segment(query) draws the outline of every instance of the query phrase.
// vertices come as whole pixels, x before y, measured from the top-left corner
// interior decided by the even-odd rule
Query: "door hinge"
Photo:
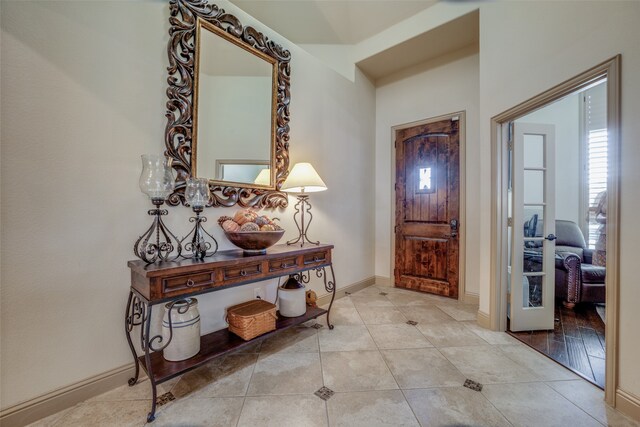
[[[398,228],[399,228],[397,224],[394,228],[394,233],[398,234],[396,233],[398,233]]]
[[[511,217],[510,216],[507,220],[507,225],[511,227],[513,226],[513,218]]]

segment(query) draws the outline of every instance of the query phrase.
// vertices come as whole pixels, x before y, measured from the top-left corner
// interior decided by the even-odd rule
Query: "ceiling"
[[[358,67],[374,81],[393,74],[406,68],[432,60],[448,53],[458,51],[467,47],[477,47],[479,42],[479,11],[474,11],[401,43],[367,58],[357,63]]]
[[[291,41],[297,44],[356,44],[402,21],[435,4],[437,0],[229,0],[235,5]]]

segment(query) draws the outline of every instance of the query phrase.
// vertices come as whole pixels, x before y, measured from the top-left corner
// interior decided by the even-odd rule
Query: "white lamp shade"
[[[310,163],[297,163],[294,166],[282,186],[281,191],[302,193],[323,191],[328,188]]]
[[[262,169],[257,176],[254,181],[254,184],[261,185],[269,186],[271,183],[271,176],[270,169],[266,168],[267,169]]]

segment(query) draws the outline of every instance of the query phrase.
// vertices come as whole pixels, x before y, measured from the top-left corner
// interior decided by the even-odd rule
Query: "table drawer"
[[[269,272],[279,271],[291,269],[297,267],[297,257],[296,256],[292,257],[284,258],[269,261]]]
[[[162,285],[163,293],[171,292],[186,289],[191,289],[205,287],[215,283],[215,271],[205,271],[207,272],[195,273],[185,275],[170,277],[162,279]]]
[[[225,281],[230,280],[234,280],[246,278],[262,274],[262,263],[256,263],[254,264],[246,264],[237,266],[229,267],[223,269],[223,277]]]
[[[319,263],[323,263],[328,261],[328,252],[326,251],[318,251],[320,252],[316,252],[304,255],[303,261],[304,265],[314,264]]]

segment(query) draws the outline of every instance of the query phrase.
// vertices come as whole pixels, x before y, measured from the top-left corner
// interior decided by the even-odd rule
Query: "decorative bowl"
[[[283,230],[279,230],[275,231],[267,231],[225,232],[225,234],[230,241],[235,245],[244,250],[244,253],[248,255],[256,255],[266,253],[266,249],[272,246],[281,239],[285,231]]]

